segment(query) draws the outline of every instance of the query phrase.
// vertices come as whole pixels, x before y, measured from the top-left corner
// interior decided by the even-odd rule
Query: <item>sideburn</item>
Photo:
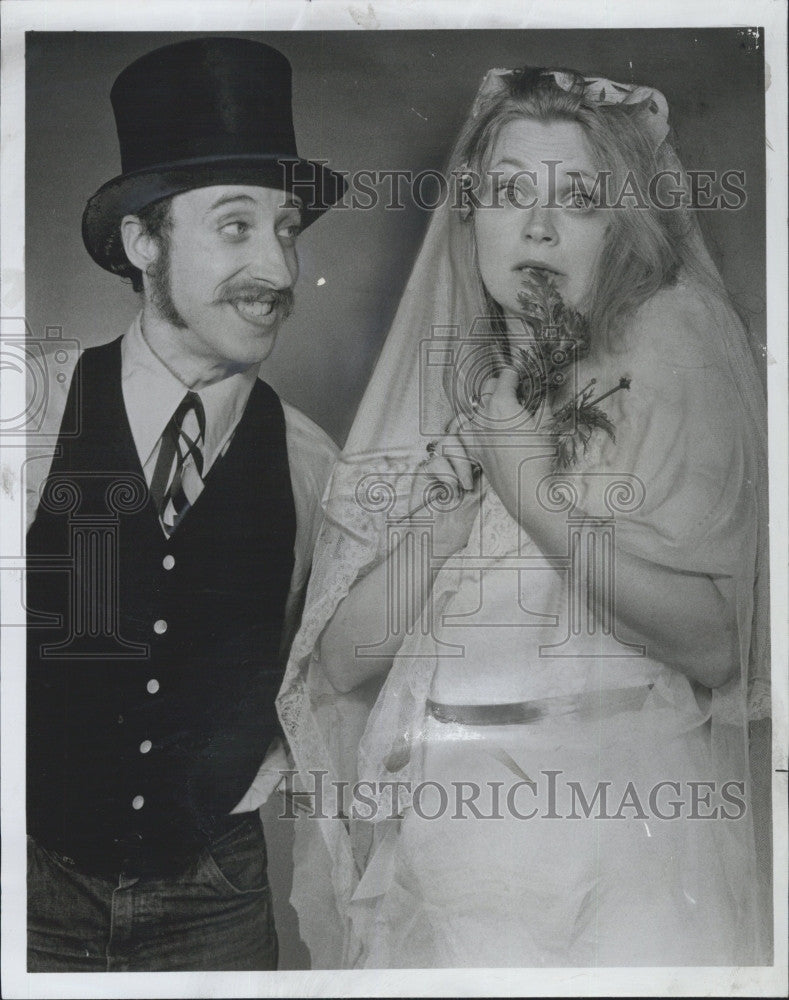
[[[187,324],[178,311],[172,298],[170,266],[170,242],[166,230],[159,233],[156,239],[158,251],[156,260],[150,264],[146,270],[146,275],[150,281],[149,290],[150,300],[161,317],[173,326],[180,329],[187,329]]]

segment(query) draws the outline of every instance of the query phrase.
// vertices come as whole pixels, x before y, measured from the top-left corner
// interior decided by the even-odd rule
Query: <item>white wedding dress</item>
[[[406,788],[400,796],[403,818],[383,823],[350,906],[356,965],[365,967],[673,965],[747,964],[755,954],[750,818],[738,755],[713,745],[712,698],[733,700],[724,687],[713,695],[670,666],[619,644],[574,603],[567,558],[552,569],[489,489],[467,546],[440,571],[433,586],[433,633],[407,636],[370,717],[361,747],[359,779],[408,781],[411,792],[425,782],[415,807]],[[705,364],[701,326],[714,335],[713,318],[692,290],[676,287],[643,307],[620,360],[583,373],[605,388],[627,373],[633,388],[610,398],[608,409],[617,429],[616,443],[599,433],[567,482],[577,490],[580,509],[610,514],[602,499],[608,490],[617,546],[675,570],[709,574],[729,594],[732,608],[752,585],[755,558],[753,470],[746,438],[733,420],[725,377]],[[456,706],[529,703],[537,718],[502,724],[438,720],[429,703]],[[604,577],[602,548],[611,523],[580,530],[568,519],[568,534],[597,547],[598,578]],[[457,801],[461,783],[481,790],[474,809]]]

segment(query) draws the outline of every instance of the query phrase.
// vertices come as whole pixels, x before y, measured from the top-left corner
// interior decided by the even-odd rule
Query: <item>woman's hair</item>
[[[485,172],[496,139],[506,124],[525,117],[540,122],[567,121],[580,124],[591,149],[597,170],[610,172],[608,195],[615,201],[626,182],[644,194],[649,191],[650,181],[665,166],[644,123],[641,104],[602,105],[585,99],[585,79],[574,71],[560,70],[570,87],[564,90],[554,79],[552,70],[524,68],[502,76],[502,90],[484,99],[476,114],[470,118],[455,147],[450,168],[454,171],[465,169],[480,175]],[[609,344],[624,320],[661,288],[672,285],[681,269],[697,270],[698,264],[688,246],[692,224],[688,208],[661,209],[646,198],[647,207],[624,206],[610,211],[610,222],[592,285],[588,314],[592,336]],[[482,297],[488,306],[498,309],[483,288]]]

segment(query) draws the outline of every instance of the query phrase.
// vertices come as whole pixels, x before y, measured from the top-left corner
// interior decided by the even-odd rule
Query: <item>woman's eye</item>
[[[480,191],[495,194],[506,191],[511,186],[511,181],[495,172],[491,175],[488,175],[483,178],[484,184]]]
[[[565,202],[570,208],[585,210],[592,210],[595,206],[594,201],[590,195],[580,191],[572,191]]]
[[[534,185],[530,183],[528,178],[516,176],[496,180],[491,201],[494,206],[507,206],[517,208],[530,208],[535,206],[538,202],[539,195]]]
[[[517,181],[513,178],[505,179],[507,178],[503,178],[496,183],[496,191],[507,193],[508,197],[512,198],[514,194],[519,188]]]

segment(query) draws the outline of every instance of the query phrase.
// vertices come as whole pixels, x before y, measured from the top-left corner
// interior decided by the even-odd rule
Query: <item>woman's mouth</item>
[[[563,274],[554,268],[544,264],[532,263],[524,263],[515,266],[514,270],[522,274],[533,271],[557,278],[561,277]]]

